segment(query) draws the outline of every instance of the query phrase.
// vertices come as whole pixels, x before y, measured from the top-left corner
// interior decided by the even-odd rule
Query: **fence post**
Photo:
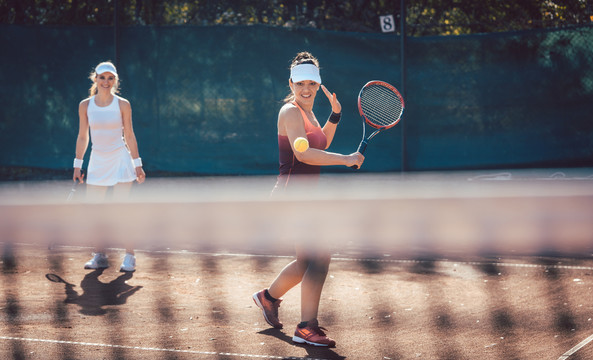
[[[119,64],[119,11],[118,0],[114,0],[114,59],[113,59],[115,67],[117,68]]]
[[[400,0],[400,49],[401,71],[400,69],[401,82],[400,87],[401,93],[405,101],[407,100],[406,93],[406,64],[405,60],[406,38],[406,7],[405,0]],[[405,118],[401,123],[401,173],[405,172],[407,169],[406,134],[406,123]]]

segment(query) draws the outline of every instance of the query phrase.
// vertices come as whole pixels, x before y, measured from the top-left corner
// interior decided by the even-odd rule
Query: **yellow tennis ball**
[[[294,149],[297,151],[302,153],[302,152],[306,151],[309,147],[309,143],[307,139],[303,137],[299,137],[295,139],[294,144]]]

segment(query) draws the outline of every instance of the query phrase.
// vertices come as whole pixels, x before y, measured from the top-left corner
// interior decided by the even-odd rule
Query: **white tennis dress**
[[[90,129],[92,148],[89,163],[87,170],[87,183],[91,185],[108,186],[112,186],[118,183],[133,182],[136,178],[136,174],[131,155],[124,141],[123,132],[123,122],[119,104],[119,97],[115,95],[112,102],[109,106],[101,107],[97,106],[95,102],[95,96],[90,97],[87,113]]]

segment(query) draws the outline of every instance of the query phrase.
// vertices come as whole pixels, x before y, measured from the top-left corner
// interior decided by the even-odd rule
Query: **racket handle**
[[[367,147],[367,141],[366,139],[362,141],[361,142],[358,148],[357,152],[364,154],[365,151]]]
[[[363,140],[362,140],[358,148],[357,152],[364,154],[365,151],[367,146],[367,140],[365,139]],[[356,165],[354,165],[350,167],[354,169],[358,169],[358,166]]]

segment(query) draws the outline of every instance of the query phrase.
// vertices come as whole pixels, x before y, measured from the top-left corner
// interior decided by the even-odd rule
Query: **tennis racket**
[[[70,203],[74,197],[79,182],[80,181],[74,180],[70,191],[66,199],[66,203]],[[56,245],[56,243],[52,241],[48,245],[48,250],[53,250],[53,249]],[[84,176],[84,171],[85,170],[81,169],[81,176]],[[49,278],[48,275],[45,276],[51,281],[55,281]],[[48,274],[51,275],[53,274]]]
[[[74,180],[73,183],[71,190],[67,197],[66,202],[70,202],[73,198],[77,188],[79,181]],[[81,176],[84,176],[84,170],[81,169]]]
[[[73,285],[71,284],[70,284],[60,277],[59,275],[51,273],[49,273],[44,276],[50,281],[58,283],[63,283],[69,285]]]
[[[358,106],[359,112],[363,120],[363,136],[357,151],[363,154],[365,151],[369,140],[379,133],[396,125],[401,119],[404,108],[404,101],[402,96],[394,86],[382,81],[374,80],[365,84],[360,91],[358,97]],[[356,164],[351,168],[358,169]],[[375,130],[367,136],[366,133]]]

